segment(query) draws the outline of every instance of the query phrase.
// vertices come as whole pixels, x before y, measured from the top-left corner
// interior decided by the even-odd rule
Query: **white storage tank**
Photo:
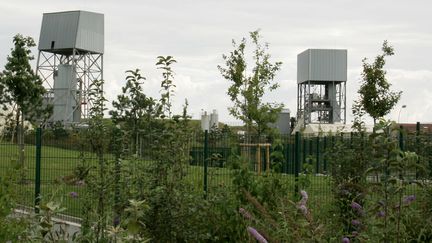
[[[210,129],[210,117],[207,113],[206,111],[203,111],[201,115],[201,125],[202,131],[207,131],[205,130],[209,131]]]
[[[275,123],[270,124],[269,126],[275,128],[279,131],[280,134],[285,135],[289,134],[291,133],[290,122],[290,113],[291,113],[289,109],[283,109],[278,115],[278,117]]]
[[[213,111],[210,116],[210,129],[218,128],[218,115],[217,110],[213,110]]]
[[[79,99],[77,91],[77,83],[76,72],[74,66],[65,64],[63,64],[58,66],[58,70],[54,75],[54,87],[53,91],[54,95],[53,100],[53,121],[73,122],[77,122],[77,117],[74,117],[74,113],[79,112]]]

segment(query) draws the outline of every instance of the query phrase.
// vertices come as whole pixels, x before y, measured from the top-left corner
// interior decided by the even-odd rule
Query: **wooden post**
[[[270,145],[267,144],[266,147],[266,167],[267,175],[270,171]]]
[[[257,172],[258,170],[258,175],[262,174],[261,173],[261,166],[262,168],[261,161],[261,149],[260,144],[257,144],[257,151],[256,155],[257,159],[258,168]]]

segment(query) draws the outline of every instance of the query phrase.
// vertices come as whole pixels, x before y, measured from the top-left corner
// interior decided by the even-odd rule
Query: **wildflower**
[[[385,212],[383,211],[379,211],[377,214],[378,217],[384,217],[385,216]]]
[[[239,208],[239,212],[245,219],[249,220],[253,220],[253,218],[251,214],[246,210],[243,208]]]
[[[350,243],[350,241],[348,237],[343,237],[342,239],[342,243]]]
[[[76,181],[75,185],[78,186],[84,186],[85,185],[85,181],[83,180],[80,180]]]
[[[113,224],[114,222],[114,226],[118,226],[120,223],[120,217],[116,216],[118,217],[115,217]]]
[[[362,223],[358,220],[355,219],[351,221],[351,224],[356,227],[360,226],[361,224]]]
[[[356,231],[352,231],[352,236],[354,237],[358,236],[358,232]]]
[[[351,208],[359,214],[362,215],[363,213],[363,209],[361,205],[355,202],[352,202],[351,204]]]
[[[297,208],[304,214],[302,215],[307,216],[308,212],[308,210],[306,206],[305,205],[301,205]]]
[[[248,226],[247,229],[247,230],[249,233],[250,234],[260,243],[268,243],[268,242],[257,230],[252,227]]]
[[[301,189],[300,193],[302,197],[302,199],[308,200],[308,195],[306,191],[302,190]]]
[[[403,200],[403,203],[407,205],[411,203],[416,199],[415,195],[408,195],[410,196],[406,196]]]
[[[302,190],[301,189],[300,193],[302,197],[300,201],[300,205],[306,205],[308,199],[308,195],[306,191]]]
[[[362,210],[362,206],[359,204],[355,202],[352,202],[351,204],[351,208],[355,210]]]
[[[78,197],[78,193],[76,192],[70,192],[69,195],[73,198],[77,198]]]

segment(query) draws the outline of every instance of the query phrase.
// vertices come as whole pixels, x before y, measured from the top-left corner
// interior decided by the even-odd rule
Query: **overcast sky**
[[[350,108],[359,86],[362,58],[367,57],[371,61],[379,53],[383,40],[388,40],[395,49],[395,56],[389,58],[386,67],[388,80],[393,84],[392,89],[403,91],[402,100],[387,118],[397,120],[401,105],[406,105],[400,116],[400,122],[432,122],[432,0],[418,1],[372,0],[308,1],[271,1],[197,0],[133,1],[97,0],[13,1],[3,0],[0,4],[0,67],[4,66],[12,44],[12,37],[17,33],[31,36],[38,41],[43,13],[72,10],[86,10],[105,14],[105,45],[104,64],[105,90],[109,100],[114,100],[124,83],[125,70],[139,68],[147,79],[144,86],[146,94],[159,98],[161,74],[155,68],[156,57],[160,55],[173,55],[179,63],[174,64],[176,89],[175,108],[179,111],[184,99],[188,99],[190,105],[189,112],[197,119],[202,109],[210,111],[217,108],[221,121],[234,123],[235,119],[228,115],[227,107],[231,105],[226,93],[229,83],[221,77],[216,65],[224,64],[221,55],[232,50],[231,39],[239,40],[253,30],[260,29],[264,40],[269,43],[273,61],[283,61],[283,66],[276,79],[281,85],[280,89],[268,95],[265,100],[281,102],[295,114],[296,110],[296,64],[297,54],[308,48],[335,48],[348,50],[348,74],[347,91],[348,123],[352,120]]]

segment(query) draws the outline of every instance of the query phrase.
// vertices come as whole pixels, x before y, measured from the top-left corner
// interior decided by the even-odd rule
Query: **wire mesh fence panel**
[[[339,144],[351,154],[359,146],[366,146],[370,141],[367,135],[350,134],[307,136],[299,134],[298,142],[293,134],[274,138],[241,134],[227,134],[210,131],[206,137],[205,132],[196,132],[189,135],[187,143],[182,145],[185,160],[181,164],[183,178],[188,188],[193,194],[215,193],[220,189],[224,190],[233,189],[233,172],[242,167],[246,168],[259,180],[268,176],[275,176],[282,182],[288,196],[294,199],[299,190],[305,189],[309,192],[312,209],[319,210],[333,203],[333,187],[331,173],[334,162],[329,159],[329,152]],[[64,213],[76,217],[82,217],[84,195],[88,187],[87,176],[92,175],[96,177],[100,163],[89,141],[85,139],[84,131],[72,132],[66,136],[55,136],[49,129],[42,132],[40,192],[43,201],[60,200],[66,209]],[[110,169],[108,182],[113,184],[114,191],[111,199],[107,201],[109,210],[113,209],[119,198],[137,197],[135,195],[145,195],[151,173],[155,173],[155,169],[161,158],[157,153],[166,153],[165,149],[145,135],[139,137],[135,153],[126,153],[120,158],[116,158],[109,142],[103,156],[104,162]],[[33,207],[35,200],[36,141],[34,132],[26,137],[24,148],[16,143],[3,140],[0,144],[0,173],[2,177],[13,176],[17,202],[22,206]],[[429,180],[431,176],[432,162],[432,136],[428,134],[404,134],[399,138],[404,151],[415,152],[418,156],[418,162],[425,170],[416,169],[404,172],[407,177],[412,182],[418,180]],[[406,193],[416,194],[420,189],[414,182],[407,186]],[[379,177],[368,177],[367,181],[379,180]]]
[[[195,191],[203,193],[204,191],[204,142],[205,138],[203,133],[192,133],[189,142],[189,162],[186,166],[186,180],[193,185],[191,186]]]

